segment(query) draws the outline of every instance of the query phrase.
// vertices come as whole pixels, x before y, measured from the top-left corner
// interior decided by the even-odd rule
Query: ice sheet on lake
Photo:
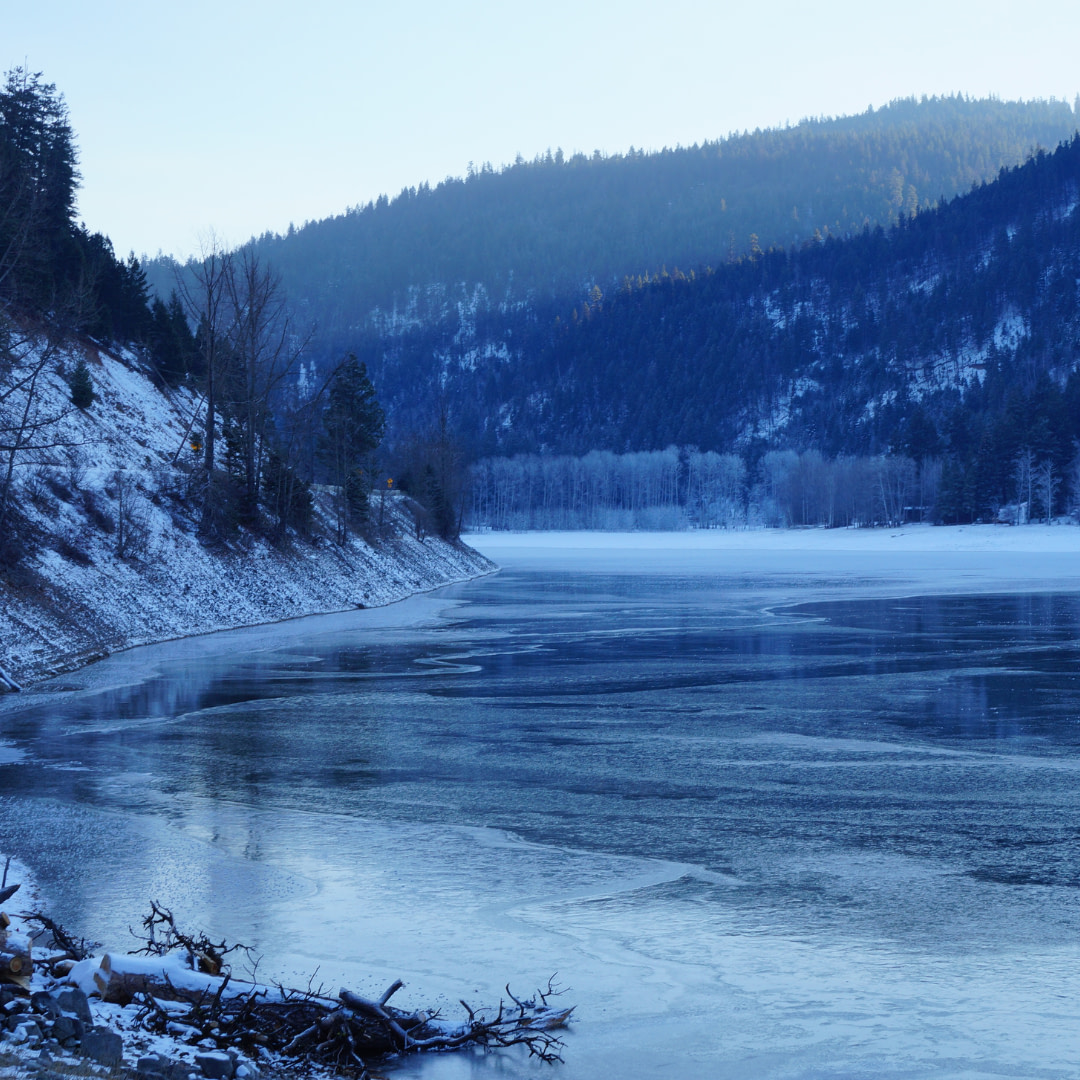
[[[1080,613],[1075,595],[821,605],[835,598],[1080,587],[1080,529],[987,530],[931,531],[852,533],[848,550],[807,533],[553,538],[476,537],[507,569],[500,577],[450,590],[451,618],[410,627],[315,621],[127,654],[82,693],[36,693],[4,707],[5,736],[27,755],[10,777],[32,774],[52,795],[0,792],[0,843],[26,853],[46,891],[79,929],[121,943],[152,897],[209,932],[253,943],[266,957],[261,975],[348,985],[373,995],[403,976],[402,1003],[492,1003],[510,986],[527,992],[557,970],[580,1010],[562,1066],[553,1072],[515,1056],[444,1056],[400,1068],[424,1080],[649,1078],[1074,1077],[1080,1058],[1080,858],[1074,819],[1080,797],[1075,644]],[[184,723],[158,723],[168,699]]]

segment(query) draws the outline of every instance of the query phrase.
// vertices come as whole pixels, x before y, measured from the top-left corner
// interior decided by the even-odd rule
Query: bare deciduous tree
[[[237,422],[242,457],[244,497],[249,512],[253,512],[258,499],[263,458],[273,396],[287,376],[293,372],[306,341],[295,338],[279,275],[248,249],[244,249],[230,261],[225,278],[231,314],[230,352],[233,365],[226,408]]]
[[[1013,477],[1016,485],[1018,509],[1017,518],[1017,524],[1026,524],[1030,522],[1034,503],[1036,460],[1034,452],[1028,447],[1023,447],[1014,462]]]
[[[140,495],[136,481],[125,469],[118,469],[113,475],[113,485],[116,495],[117,508],[116,523],[116,554],[121,560],[137,557],[145,553],[149,537],[149,516],[145,502]]]
[[[202,528],[208,533],[216,531],[218,504],[214,483],[217,426],[219,405],[217,395],[230,330],[227,280],[232,259],[231,253],[212,233],[203,243],[200,259],[189,262],[186,273],[177,274],[177,289],[190,319],[195,324],[197,345],[202,363],[205,388],[205,412],[202,441],[203,463]]]
[[[1080,443],[1074,443],[1074,457],[1069,467],[1068,474],[1069,511],[1080,524]]]
[[[1034,471],[1034,489],[1046,524],[1052,524],[1054,506],[1057,492],[1060,486],[1060,479],[1055,471],[1052,459],[1048,458],[1040,462]]]
[[[40,392],[41,382],[57,359],[57,343],[43,335],[18,332],[12,324],[0,324],[0,548],[4,545],[11,527],[16,476],[21,468],[52,463],[55,452],[75,444],[59,435],[59,424],[71,410],[67,408],[46,407]]]
[[[306,341],[294,333],[278,275],[249,249],[231,252],[212,236],[204,245],[200,261],[190,263],[178,279],[178,290],[190,320],[195,325],[205,387],[205,412],[202,441],[204,487],[202,525],[205,534],[218,535],[222,530],[227,485],[218,473],[217,427],[224,420],[232,454],[239,460],[241,516],[251,522],[256,516],[274,396],[294,368]]]

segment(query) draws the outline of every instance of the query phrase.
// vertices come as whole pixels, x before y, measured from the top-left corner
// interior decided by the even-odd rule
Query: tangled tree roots
[[[389,1056],[470,1047],[498,1048],[520,1046],[545,1063],[560,1062],[563,1045],[558,1033],[568,1024],[574,1008],[558,1008],[550,1002],[563,992],[550,978],[546,987],[528,998],[517,998],[506,985],[506,996],[495,1009],[482,1010],[460,1001],[467,1018],[457,1024],[443,1019],[438,1011],[407,1011],[388,1004],[404,984],[397,979],[376,1001],[342,988],[335,999],[319,990],[300,990],[233,979],[225,957],[247,948],[187,934],[177,928],[172,912],[155,902],[143,923],[145,945],[129,958],[109,953],[93,962],[92,978],[104,1000],[124,1005],[135,1003],[142,1007],[136,1020],[143,1028],[187,1043],[261,1056],[270,1053],[299,1064],[305,1063],[343,1072],[364,1080],[370,1076],[368,1069]],[[29,914],[73,960],[85,957],[85,943],[77,942],[46,915]]]
[[[556,1032],[568,1023],[572,1009],[554,1009],[547,1000],[559,992],[551,985],[528,1000],[517,999],[507,990],[512,1006],[502,1002],[491,1016],[462,1004],[468,1015],[466,1023],[453,1027],[441,1022],[437,1013],[409,1012],[389,1006],[389,1000],[403,985],[399,979],[376,1002],[342,988],[336,1000],[319,994],[278,988],[273,993],[261,989],[227,997],[228,975],[215,992],[195,996],[167,985],[162,989],[175,995],[173,1001],[188,999],[189,1009],[182,1013],[164,1006],[165,997],[146,989],[133,997],[144,1005],[139,1019],[146,1028],[165,1034],[189,1036],[194,1041],[210,1039],[221,1049],[236,1048],[255,1054],[261,1049],[367,1077],[367,1066],[391,1055],[476,1046],[492,1047],[526,1046],[530,1054],[550,1063],[560,1061],[562,1044]]]

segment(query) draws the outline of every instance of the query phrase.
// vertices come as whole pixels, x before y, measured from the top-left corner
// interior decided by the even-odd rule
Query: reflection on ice
[[[23,759],[24,753],[19,747],[11,745],[7,743],[0,742],[0,765],[14,763]]]

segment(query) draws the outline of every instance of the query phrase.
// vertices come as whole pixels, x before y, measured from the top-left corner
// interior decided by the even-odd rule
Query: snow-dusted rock
[[[229,1054],[219,1051],[209,1051],[195,1054],[195,1061],[205,1077],[209,1080],[232,1080],[234,1073],[234,1063]]]
[[[81,1039],[81,1052],[84,1056],[101,1065],[111,1067],[119,1065],[123,1058],[123,1041],[121,1035],[105,1027],[95,1027],[85,1031]]]

